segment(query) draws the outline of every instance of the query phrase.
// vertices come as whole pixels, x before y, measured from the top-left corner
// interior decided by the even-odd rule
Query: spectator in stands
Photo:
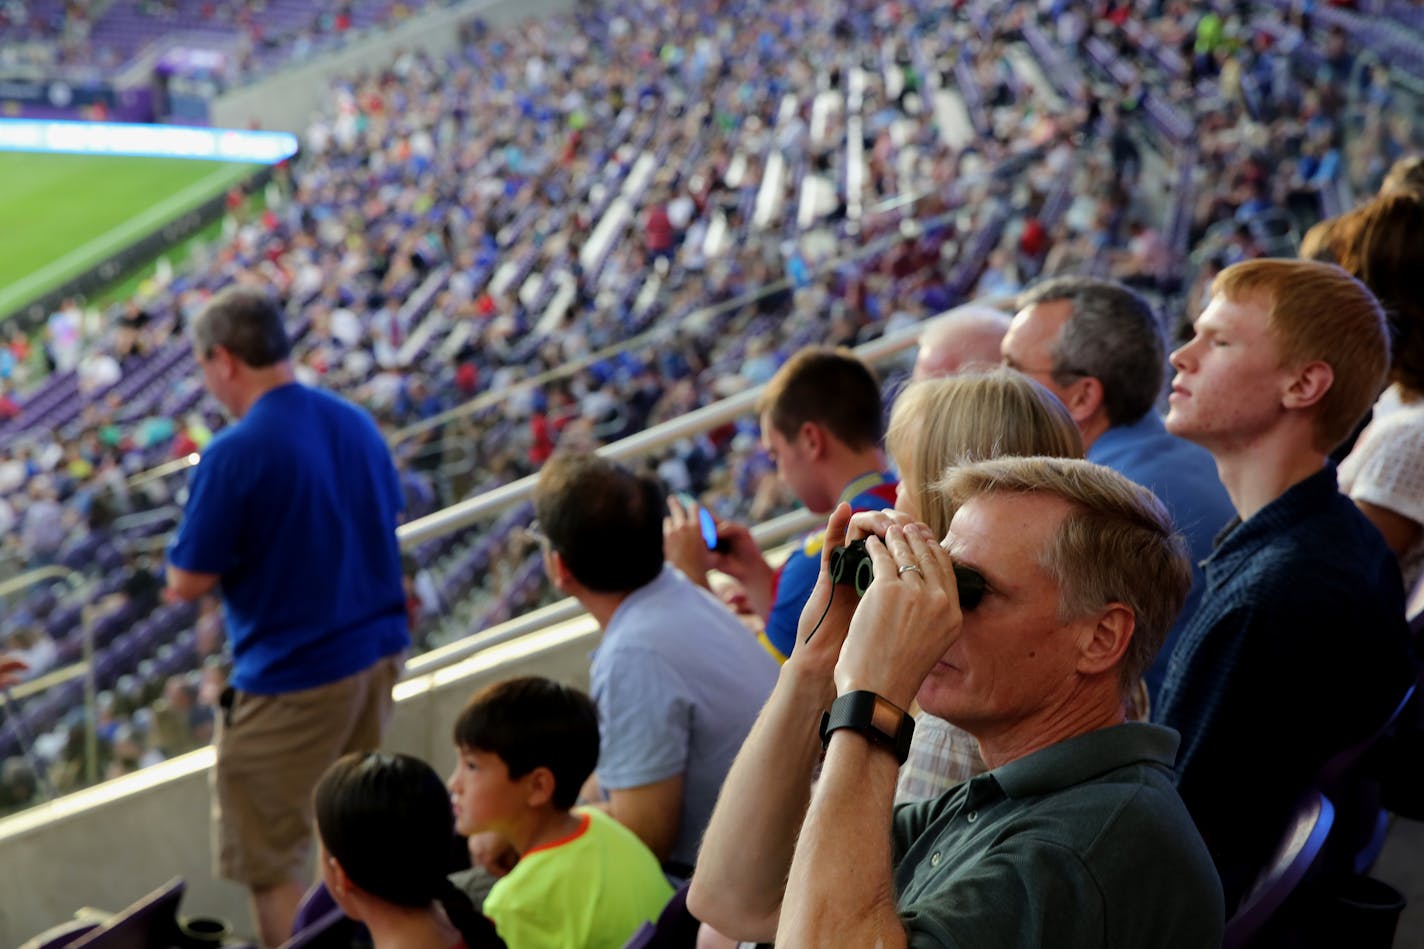
[[[1384,307],[1391,329],[1390,386],[1375,404],[1372,420],[1339,468],[1339,486],[1379,530],[1401,564],[1406,592],[1414,588],[1424,574],[1424,447],[1424,193],[1400,190],[1383,195],[1364,208],[1357,240],[1344,253],[1340,264],[1368,286]]]
[[[851,513],[840,505],[827,526],[827,547],[865,535],[876,578],[860,602],[830,581],[827,556],[798,631],[799,641],[727,781],[704,842],[688,899],[693,914],[733,937],[821,947],[931,945],[1218,946],[1222,937],[1222,897],[1205,848],[1170,780],[1176,735],[1157,726],[1124,722],[1124,697],[1152,657],[1191,583],[1185,551],[1160,501],[1116,472],[1079,460],[1033,458],[986,461],[951,470],[944,485],[954,517],[943,547],[929,529],[896,512]],[[923,708],[971,730],[992,770],[935,799],[891,811],[898,765],[910,736],[908,705],[917,698]],[[989,588],[979,605],[964,609],[957,595],[951,557],[985,576]],[[824,748],[824,764],[808,808],[812,774]]]
[[[1060,277],[1044,281],[1024,292],[1002,347],[1004,364],[1040,381],[1062,400],[1081,430],[1088,460],[1110,467],[1152,491],[1166,505],[1178,530],[1188,539],[1194,565],[1210,553],[1212,539],[1231,517],[1230,503],[1209,453],[1167,433],[1153,405],[1163,389],[1165,337],[1149,305],[1142,297],[1118,283],[1092,278]],[[1172,647],[1200,598],[1203,582],[1199,568],[1193,567],[1193,588],[1160,653],[1145,675],[1149,692],[1154,698],[1161,686]]]
[[[21,520],[21,544],[31,567],[39,567],[53,563],[65,539],[68,518],[65,510],[58,500],[58,493],[48,476],[36,476],[30,480],[27,489],[28,501]]]
[[[919,380],[952,375],[967,368],[992,366],[1000,361],[1000,347],[1009,324],[1009,317],[996,308],[969,303],[932,320],[921,330],[912,378]]]
[[[556,589],[577,599],[598,622],[604,634],[593,660],[591,683],[602,726],[602,744],[596,775],[608,812],[644,840],[672,877],[688,877],[714,800],[734,756],[775,678],[775,665],[725,606],[663,562],[662,499],[658,486],[595,454],[558,454],[543,467],[535,493],[536,518],[543,537],[545,567]]]
[[[504,947],[489,922],[449,880],[454,822],[446,789],[438,774],[426,763],[409,755],[370,751],[348,753],[329,766],[316,785],[313,804],[320,843],[320,875],[329,892],[347,916],[366,925],[375,949],[446,949],[453,946],[475,949]]]
[[[938,484],[948,469],[960,464],[1002,456],[1083,457],[1083,447],[1078,428],[1060,401],[1041,385],[1019,373],[1002,369],[989,373],[966,373],[948,378],[912,382],[897,396],[887,431],[886,445],[901,477],[895,509],[928,526],[935,537],[943,538],[949,532],[951,513]],[[923,710],[916,716],[914,737],[897,786],[896,801],[929,799],[985,770],[973,735]]]
[[[872,371],[849,351],[814,347],[800,351],[781,368],[764,391],[758,403],[763,445],[776,465],[778,475],[810,512],[824,515],[841,502],[849,502],[854,510],[876,510],[894,505],[895,480],[886,468],[881,446],[882,414],[879,385]],[[770,568],[745,525],[719,521],[717,531],[728,547],[725,553],[701,549],[705,561],[687,559],[677,564],[687,575],[705,587],[707,566],[720,570],[740,582],[751,610],[766,621],[763,643],[781,661],[791,654],[798,616],[816,580],[822,540],[819,532],[808,536],[777,571]]]
[[[655,857],[633,832],[597,808],[573,808],[581,788],[593,772],[600,748],[598,712],[592,700],[582,692],[544,678],[525,677],[494,684],[474,696],[455,722],[454,735],[458,760],[448,782],[458,834],[497,833],[512,846],[519,859],[511,871],[496,882],[481,907],[506,944],[516,947],[621,947],[642,923],[655,919],[673,893]]]
[[[1387,330],[1380,306],[1364,287],[1332,264],[1265,259],[1229,267],[1217,278],[1192,340],[1172,354],[1174,379],[1166,428],[1212,452],[1238,515],[1206,562],[1206,591],[1177,646],[1154,718],[1182,733],[1177,784],[1210,850],[1223,882],[1228,911],[1233,911],[1276,845],[1298,798],[1314,783],[1327,759],[1380,729],[1415,674],[1407,643],[1399,571],[1378,532],[1339,491],[1328,453],[1349,434],[1382,386],[1388,366]]]
[[[0,688],[7,688],[21,681],[28,668],[25,662],[12,654],[0,653]]]
[[[370,417],[336,397],[295,384],[281,312],[273,300],[256,289],[233,288],[216,296],[191,326],[191,342],[208,390],[238,421],[214,438],[193,474],[185,516],[170,549],[166,588],[172,597],[194,601],[221,585],[234,666],[218,737],[215,776],[219,874],[249,886],[261,940],[270,947],[286,939],[305,886],[303,869],[310,833],[312,788],[329,763],[344,753],[378,746],[408,638],[395,526],[400,512],[401,492],[389,453]]]

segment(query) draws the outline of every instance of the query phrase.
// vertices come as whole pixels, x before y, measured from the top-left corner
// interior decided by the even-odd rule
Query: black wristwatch
[[[828,712],[823,713],[820,730],[823,746],[828,745],[831,733],[839,729],[848,728],[861,733],[873,744],[882,746],[893,753],[900,764],[904,763],[908,756],[914,729],[913,716],[874,692],[859,690],[837,696]]]

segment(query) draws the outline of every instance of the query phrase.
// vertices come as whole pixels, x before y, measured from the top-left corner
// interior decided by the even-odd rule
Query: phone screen
[[[704,507],[700,507],[699,513],[701,532],[708,550],[717,550],[718,536],[714,516]]]

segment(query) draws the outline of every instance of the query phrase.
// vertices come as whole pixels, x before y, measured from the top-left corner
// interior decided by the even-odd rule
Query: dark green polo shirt
[[[1157,725],[1129,723],[1076,736],[974,778],[934,800],[899,806],[893,816],[893,852],[898,905],[913,947],[1035,947],[1113,949],[1215,949],[1222,944],[1223,898],[1214,865],[1171,780],[1178,733]]]

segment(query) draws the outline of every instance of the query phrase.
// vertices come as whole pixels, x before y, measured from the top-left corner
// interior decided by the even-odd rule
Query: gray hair
[[[1073,310],[1052,350],[1053,372],[1060,385],[1072,384],[1068,376],[1086,376],[1098,379],[1103,388],[1105,409],[1110,425],[1133,424],[1151,410],[1164,385],[1166,348],[1164,335],[1149,304],[1141,296],[1119,283],[1090,277],[1066,276],[1046,280],[1025,291],[1017,300],[1020,310],[1036,304],[1068,301]]]
[[[281,309],[271,296],[259,290],[245,287],[232,287],[214,296],[191,324],[189,334],[194,349],[203,358],[209,357],[216,346],[222,346],[241,362],[253,368],[269,367],[288,358],[291,346],[283,322]]]

